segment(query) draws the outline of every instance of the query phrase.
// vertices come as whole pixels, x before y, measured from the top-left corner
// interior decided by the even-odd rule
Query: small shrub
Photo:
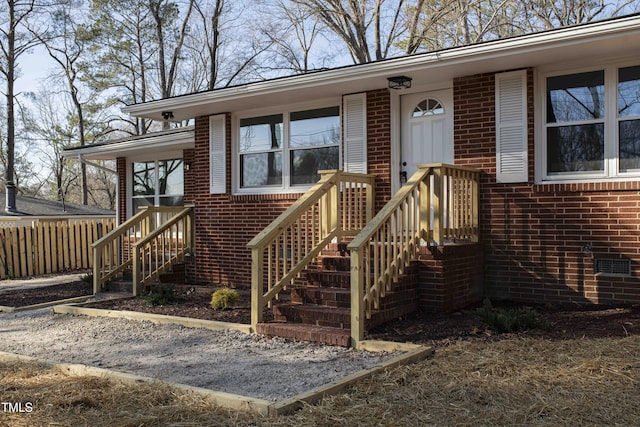
[[[153,305],[165,305],[172,304],[178,301],[178,296],[174,287],[172,284],[158,283],[151,286],[151,289],[149,293],[146,297],[146,301]]]
[[[489,299],[484,299],[482,307],[470,311],[469,313],[479,317],[495,332],[516,332],[531,329],[538,329],[547,330],[551,328],[551,324],[542,315],[532,308],[526,307],[507,309],[493,307]]]
[[[221,309],[227,309],[230,305],[239,300],[240,296],[236,290],[228,288],[224,288],[218,290],[213,293],[210,305],[214,310]]]

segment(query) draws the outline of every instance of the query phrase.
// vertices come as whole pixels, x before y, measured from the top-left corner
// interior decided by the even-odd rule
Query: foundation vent
[[[595,274],[620,275],[631,275],[631,263],[629,259],[618,259],[600,258],[595,260]]]

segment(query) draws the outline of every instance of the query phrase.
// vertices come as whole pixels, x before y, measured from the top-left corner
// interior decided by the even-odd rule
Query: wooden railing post
[[[443,219],[444,221],[443,208],[444,204],[442,199],[443,195],[443,190],[444,184],[442,174],[442,168],[438,167],[433,169],[433,199],[432,201],[434,213],[433,236],[433,240],[438,244],[443,244]]]
[[[339,242],[342,236],[341,232],[343,228],[342,220],[342,216],[340,198],[340,189],[341,183],[339,182],[333,185],[329,193],[329,197],[331,200],[332,210],[329,212],[330,216],[330,223],[329,232],[337,229],[337,237]]]
[[[93,291],[94,295],[100,292],[101,289],[100,282],[102,267],[102,258],[103,260],[102,252],[97,249],[99,248],[93,247]]]
[[[430,185],[426,182],[430,179],[428,175],[426,180],[421,180],[419,184],[419,213],[420,235],[427,244],[430,244],[431,237],[431,225],[430,221],[431,211],[431,194]]]
[[[132,251],[132,287],[133,297],[138,296],[138,288],[140,281],[140,254],[138,245],[134,244],[130,250]]]
[[[366,207],[366,220],[365,225],[369,223],[374,216],[375,212],[375,185],[373,179],[372,182],[366,185],[366,201],[365,199]]]
[[[472,242],[479,242],[479,202],[480,180],[480,173],[475,171],[472,175],[472,212],[471,217],[472,224],[471,228],[472,228],[471,238]]]
[[[252,260],[252,280],[251,284],[252,288],[251,297],[251,325],[255,333],[257,324],[262,322],[263,318],[262,296],[264,289],[263,265],[264,263],[264,249],[261,247],[252,248],[251,254]]]
[[[364,275],[364,248],[352,249],[350,259],[351,265],[351,332],[352,346],[357,347],[359,342],[364,339],[365,326]]]
[[[177,208],[144,208],[137,214],[116,227],[93,244],[94,249],[92,267],[94,274],[94,290],[99,292],[104,283],[129,267],[133,268],[133,295],[138,295],[143,285],[154,278],[176,261],[182,260],[188,251],[193,249],[193,206],[186,206]],[[150,226],[160,219],[164,222],[151,231]],[[159,216],[154,220],[151,215]],[[151,261],[156,262],[152,266]]]

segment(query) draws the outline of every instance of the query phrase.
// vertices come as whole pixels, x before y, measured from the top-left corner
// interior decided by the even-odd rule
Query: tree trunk
[[[14,181],[14,163],[15,141],[15,124],[14,103],[15,57],[15,26],[16,28],[14,1],[9,2],[9,28],[7,44],[8,48],[7,55],[6,75],[7,79],[7,91],[6,95],[7,105],[7,161],[5,173],[5,186],[6,198],[5,211],[11,213],[17,212],[16,201],[16,187]]]

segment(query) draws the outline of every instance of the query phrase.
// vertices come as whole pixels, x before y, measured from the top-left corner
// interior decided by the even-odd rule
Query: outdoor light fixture
[[[172,111],[163,111],[161,114],[164,120],[169,120],[173,118],[174,116]]]
[[[393,77],[389,77],[388,80],[388,87],[391,89],[397,89],[395,90],[410,88],[411,84],[412,78],[405,76],[395,76]]]

